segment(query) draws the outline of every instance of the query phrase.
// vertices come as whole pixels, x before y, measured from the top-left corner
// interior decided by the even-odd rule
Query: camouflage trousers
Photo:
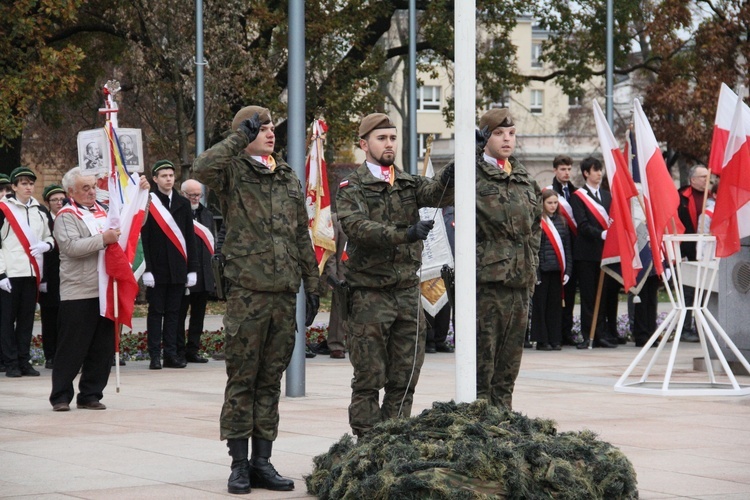
[[[290,361],[295,343],[296,316],[296,293],[250,291],[238,286],[232,286],[228,292],[226,313],[224,317],[227,383],[225,390],[225,398],[220,417],[220,439],[243,439],[255,436],[272,442],[277,437],[279,417],[278,408],[281,390],[280,385],[282,376]]]
[[[355,289],[352,294],[352,310],[348,323],[350,360],[355,371],[351,382],[352,396],[349,408],[349,422],[354,434],[359,436],[369,431],[375,424],[388,419],[410,416],[414,392],[424,359],[426,329],[417,286],[409,289],[389,290]],[[385,390],[382,406],[378,403],[380,389]]]
[[[510,288],[500,284],[487,284],[478,286],[477,293],[477,373],[476,382],[477,398],[488,400],[493,406],[512,408],[512,395],[516,379],[520,369],[524,340],[528,322],[529,292],[528,288]]]

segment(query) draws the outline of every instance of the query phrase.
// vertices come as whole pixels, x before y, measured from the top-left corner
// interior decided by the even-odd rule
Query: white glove
[[[187,274],[187,282],[186,287],[191,287],[196,285],[197,281],[197,273],[195,272],[191,272]]]
[[[606,240],[608,230],[604,230],[601,235],[601,239],[604,240]]]
[[[31,253],[32,257],[36,257],[46,252],[51,250],[50,244],[42,241],[31,245]]]
[[[48,291],[48,287],[47,283],[40,283],[39,290],[40,293],[47,293]]]
[[[667,282],[670,281],[672,274],[671,270],[669,268],[665,268],[664,271],[664,275],[665,279]]]
[[[147,287],[153,288],[155,285],[155,280],[153,274],[150,272],[145,272],[142,276],[142,280],[143,284]]]
[[[536,285],[538,286],[542,284],[542,282],[543,281],[539,280],[537,282],[536,280]]]
[[[10,280],[7,277],[1,280],[0,281],[0,289],[9,293],[10,293],[12,288]]]
[[[564,286],[569,282],[570,276],[568,275],[564,275],[563,280],[562,282]]]

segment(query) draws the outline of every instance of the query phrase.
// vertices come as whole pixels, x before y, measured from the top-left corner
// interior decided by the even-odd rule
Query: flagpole
[[[431,154],[431,149],[434,138],[434,134],[429,134],[427,139],[427,143],[425,155],[423,165],[421,176],[425,176],[426,174]]]
[[[600,269],[600,272],[595,302],[591,327],[590,326],[589,338],[589,342],[588,349],[593,349],[593,344],[595,336],[596,329],[598,322],[598,315],[600,306],[601,298],[603,287],[604,277],[605,273],[603,269]]]
[[[115,337],[115,357],[116,379],[116,392],[120,393],[120,362],[119,358],[120,344],[120,332],[118,300],[118,280],[113,279],[114,314],[115,320],[114,319]]]

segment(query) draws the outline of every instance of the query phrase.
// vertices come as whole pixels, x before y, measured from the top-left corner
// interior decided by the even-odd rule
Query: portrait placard
[[[142,173],[144,170],[144,154],[141,129],[117,128],[116,133],[120,148],[120,153],[125,166],[129,172],[137,172]]]
[[[77,137],[78,155],[78,164],[86,175],[107,174],[109,162],[104,160],[108,157],[108,142],[105,131],[102,127],[98,129],[89,130],[79,132]]]

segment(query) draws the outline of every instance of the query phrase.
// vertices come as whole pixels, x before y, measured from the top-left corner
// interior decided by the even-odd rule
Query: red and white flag
[[[639,102],[636,98],[634,102],[634,124],[637,154],[647,225],[653,258],[653,264],[658,276],[663,273],[662,241],[665,232],[670,233],[670,225],[674,222],[674,227],[678,234],[684,232],[684,228],[679,220],[677,213],[680,202],[678,192],[667,167],[650,124]]]
[[[138,286],[132,269],[149,194],[147,190],[139,188],[139,175],[128,173],[123,163],[115,128],[109,123],[104,126],[109,129],[112,156],[110,173],[108,177],[109,197],[109,209],[107,217],[107,228],[121,229],[118,245],[107,245],[105,252],[99,252],[99,281],[100,315],[132,328],[132,316],[136,297],[138,293]],[[115,315],[114,292],[114,283],[116,279],[118,286],[117,315]]]
[[[725,162],[725,153],[734,115],[738,100],[742,102],[738,97],[726,84],[722,83],[718,101],[708,165],[708,169],[715,175],[721,175]],[[742,106],[742,118],[746,133],[750,133],[750,107],[743,103]]]
[[[642,268],[638,250],[638,241],[630,208],[630,199],[637,196],[637,189],[628,170],[626,161],[608,125],[605,117],[598,103],[594,100],[594,113],[596,125],[610,187],[612,198],[609,214],[611,222],[607,234],[602,255],[602,267],[619,264],[620,272],[625,290],[629,291],[636,286],[636,280],[637,270]]]
[[[745,121],[745,106],[741,99],[737,99],[722,166],[721,175],[711,227],[711,233],[716,236],[717,242],[716,256],[725,257],[732,255],[740,250],[740,238],[750,236],[750,141],[747,134],[750,130]]]
[[[327,126],[323,120],[314,120],[312,126],[312,137],[306,163],[307,182],[306,187],[306,205],[308,214],[310,235],[314,246],[317,261],[321,273],[328,256],[336,254],[336,247],[334,239],[334,230],[331,215],[331,196],[328,184],[326,165],[324,158],[324,136],[327,131]]]

